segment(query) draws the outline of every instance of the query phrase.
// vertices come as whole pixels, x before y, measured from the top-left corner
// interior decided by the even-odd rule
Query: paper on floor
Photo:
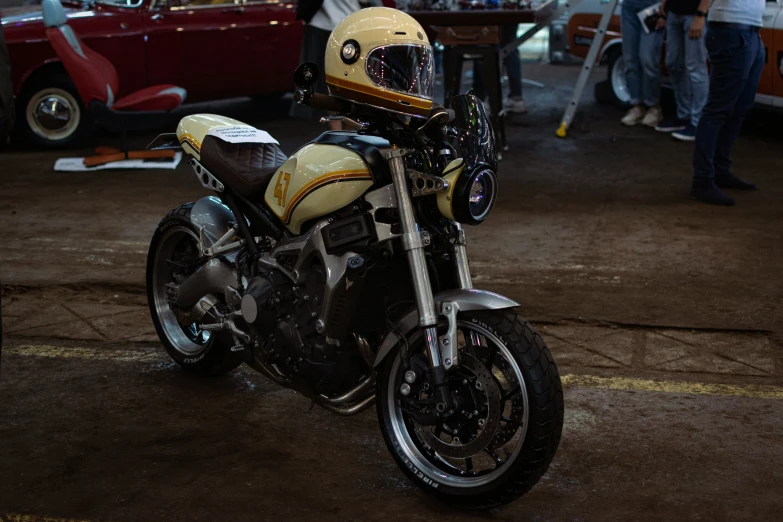
[[[114,169],[166,169],[173,170],[178,166],[182,158],[182,152],[177,152],[173,158],[153,159],[131,159],[118,161],[92,167],[86,167],[83,163],[84,158],[80,157],[76,158],[62,158],[57,160],[54,167],[54,171],[67,172],[92,171]]]

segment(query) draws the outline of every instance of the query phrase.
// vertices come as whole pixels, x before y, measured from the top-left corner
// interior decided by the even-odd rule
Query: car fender
[[[61,60],[55,57],[51,57],[28,67],[20,74],[14,86],[14,91],[17,97],[28,80],[42,69],[53,64],[62,64]]]
[[[623,40],[622,38],[613,38],[604,44],[604,45],[598,53],[598,57],[594,63],[602,63],[609,52],[612,49],[616,46],[618,46],[622,48]]]
[[[434,296],[436,311],[440,309],[441,303],[447,302],[456,303],[458,310],[462,312],[476,310],[489,310],[513,308],[519,306],[519,303],[501,295],[486,290],[470,289],[455,289],[440,292]],[[418,310],[414,307],[406,312],[396,323],[393,329],[385,337],[378,350],[373,366],[377,367],[400,341],[400,336],[408,337],[418,326]]]
[[[622,40],[619,36],[618,38],[614,38],[606,42],[600,51],[597,59],[597,63],[603,62],[605,56],[607,55],[608,51],[616,46],[621,46]]]

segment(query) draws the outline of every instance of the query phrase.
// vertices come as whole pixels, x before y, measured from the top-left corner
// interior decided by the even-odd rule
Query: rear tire
[[[241,354],[230,351],[233,344],[231,336],[225,332],[199,332],[198,323],[184,326],[178,323],[174,313],[165,301],[165,285],[171,281],[173,274],[165,272],[166,260],[172,257],[167,254],[171,243],[184,245],[182,249],[187,255],[188,243],[192,238],[194,246],[198,236],[198,231],[191,221],[190,216],[193,203],[187,203],[172,210],[159,224],[152,238],[147,261],[146,276],[148,302],[155,329],[164,347],[173,360],[188,372],[203,376],[217,376],[231,371],[242,363]],[[198,259],[198,250],[196,246],[195,255],[187,259]]]
[[[38,78],[23,87],[16,105],[18,111],[15,129],[19,137],[28,144],[48,149],[59,149],[77,145],[87,137],[92,127],[91,120],[75,86],[66,72],[60,72],[52,75]]]
[[[436,439],[432,438],[401,409],[398,391],[402,382],[401,359],[399,351],[389,354],[380,370],[377,387],[377,414],[384,439],[394,459],[409,479],[426,492],[452,506],[470,509],[487,509],[507,504],[529,491],[547,470],[558,446],[563,426],[563,394],[559,374],[550,352],[534,329],[513,310],[489,310],[460,313],[458,319],[461,332],[477,332],[491,343],[472,345],[497,354],[485,360],[485,352],[463,346],[460,350],[460,367],[450,371],[449,375],[460,372],[472,354],[477,376],[484,372],[474,361],[480,360],[489,371],[483,379],[494,379],[500,390],[502,424],[495,424],[487,439],[482,431],[465,434],[462,429],[450,431],[456,423],[449,418],[433,429]],[[483,458],[487,448],[479,450],[480,445],[468,450],[468,446],[480,438],[488,440],[493,459],[504,454],[506,459],[485,471],[473,467],[478,459]],[[492,413],[490,390],[478,384],[482,377],[476,377],[474,390],[486,390],[487,402],[475,401],[477,410],[488,404],[488,414],[473,412],[478,426],[488,430]],[[446,451],[471,453],[469,460],[464,455],[455,457],[442,454],[435,447],[446,441]],[[452,383],[452,396],[462,398],[466,396],[462,389],[455,390]],[[416,354],[416,339],[410,339],[410,349]],[[519,446],[509,453],[507,446],[515,441]],[[470,410],[474,406],[463,400],[462,407]],[[505,378],[509,375],[519,375],[517,380]],[[458,462],[465,458],[464,471]],[[511,422],[508,418],[525,420]],[[456,383],[463,377],[458,373]]]

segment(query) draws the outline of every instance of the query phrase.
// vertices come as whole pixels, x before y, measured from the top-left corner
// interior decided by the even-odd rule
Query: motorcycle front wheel
[[[459,366],[448,372],[450,391],[456,407],[455,412],[441,421],[420,423],[423,417],[411,413],[416,404],[425,404],[433,391],[426,378],[418,377],[415,382],[405,386],[405,371],[416,366],[414,359],[423,357],[423,339],[418,333],[386,358],[379,373],[377,395],[377,412],[384,439],[397,464],[410,479],[426,492],[452,506],[471,509],[487,509],[507,504],[529,491],[547,470],[558,446],[563,426],[563,393],[558,371],[550,353],[539,334],[513,310],[489,310],[460,313],[458,317]],[[409,392],[404,397],[401,388]]]

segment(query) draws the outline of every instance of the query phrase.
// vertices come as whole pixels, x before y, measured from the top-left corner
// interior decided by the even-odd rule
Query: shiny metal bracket
[[[448,328],[447,333],[440,338],[440,347],[441,355],[445,369],[447,370],[458,366],[458,348],[457,325],[457,315],[459,308],[457,302],[446,301],[441,303],[441,314],[447,318],[448,322]]]
[[[202,165],[196,160],[192,158],[191,164],[199,180],[203,187],[218,192],[223,192],[225,188],[222,182],[215,177]]]
[[[414,249],[420,249],[429,246],[431,242],[431,237],[427,231],[421,231],[419,232],[414,232],[406,234],[403,234],[401,238],[404,252]]]
[[[419,197],[434,194],[448,190],[449,186],[447,181],[440,177],[427,174],[413,170],[409,170],[408,174],[413,183],[412,194],[413,197]]]

